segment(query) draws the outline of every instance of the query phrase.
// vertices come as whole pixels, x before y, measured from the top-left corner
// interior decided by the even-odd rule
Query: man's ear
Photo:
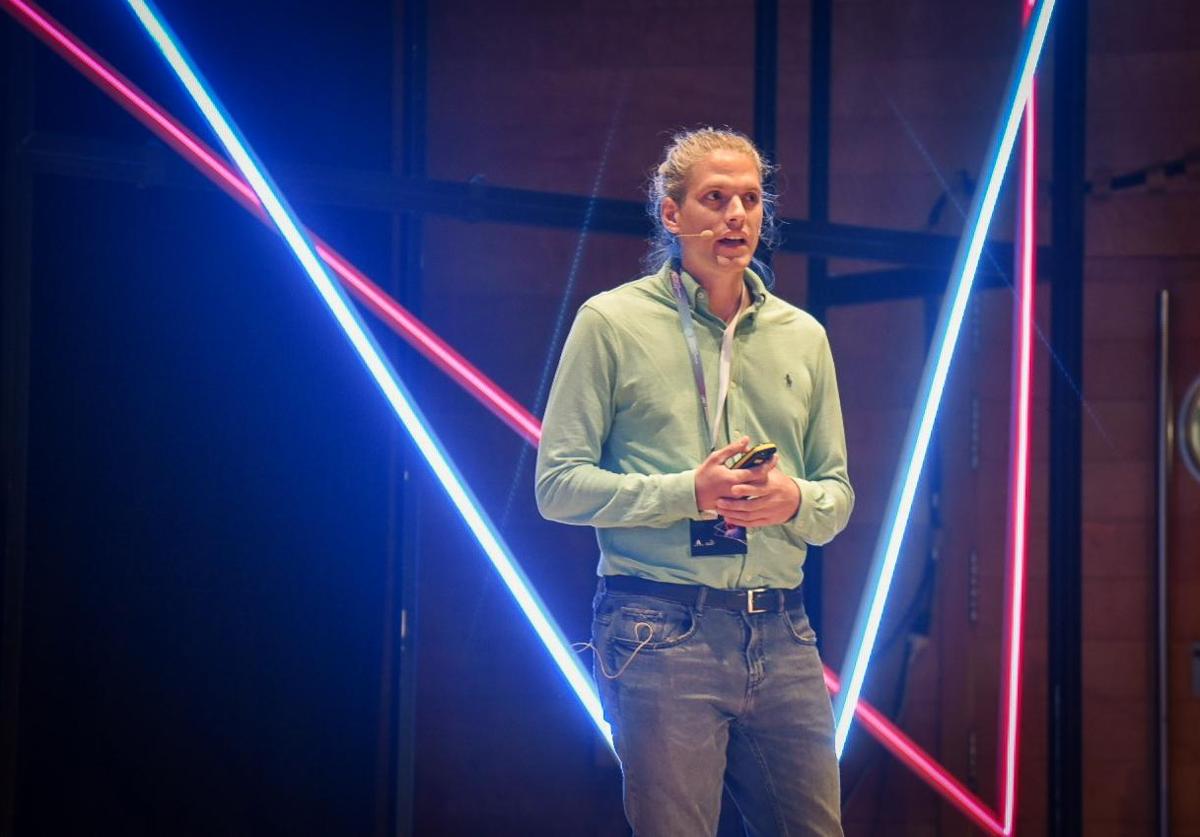
[[[680,231],[678,220],[679,207],[675,201],[669,197],[665,197],[662,202],[661,207],[661,219],[664,227],[668,232],[678,235]]]

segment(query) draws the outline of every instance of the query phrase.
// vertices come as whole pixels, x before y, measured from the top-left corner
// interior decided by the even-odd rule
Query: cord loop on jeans
[[[599,651],[592,642],[580,643],[573,643],[572,648],[579,652],[587,649],[591,649],[600,672],[606,679],[614,680],[621,676],[637,655],[653,638],[653,625],[647,622],[641,621],[634,624],[635,639],[639,639],[639,644],[635,647],[627,661],[615,672],[610,674],[605,666],[603,657]],[[646,628],[648,632],[645,638],[641,638],[642,628]]]

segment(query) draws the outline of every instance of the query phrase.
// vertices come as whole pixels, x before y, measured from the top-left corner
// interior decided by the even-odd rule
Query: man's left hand
[[[792,519],[799,509],[801,498],[799,488],[795,481],[777,468],[778,458],[777,454],[767,463],[754,469],[759,474],[755,480],[737,484],[730,490],[731,496],[719,498],[715,509],[729,524],[746,527],[758,527],[782,524]]]

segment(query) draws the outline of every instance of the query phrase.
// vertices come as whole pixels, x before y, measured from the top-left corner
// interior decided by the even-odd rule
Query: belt
[[[712,607],[749,613],[779,612],[784,609],[803,605],[802,587],[792,588],[717,589],[701,585],[690,585],[661,582],[632,576],[613,575],[604,577],[605,590],[613,592],[642,594],[696,606],[697,608]]]

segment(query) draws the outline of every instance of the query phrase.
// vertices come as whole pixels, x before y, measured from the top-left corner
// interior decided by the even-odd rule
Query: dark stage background
[[[282,243],[25,31],[0,14],[4,47],[5,751],[6,834],[325,834],[624,835],[618,768]],[[637,234],[532,224],[517,208],[505,222],[379,206],[393,174],[634,201],[672,129],[712,123],[754,133],[755,9],[777,8],[776,142],[781,215],[810,220],[811,2],[482,3],[463,0],[424,4],[161,0],[161,7],[306,222],[535,413],[565,325],[585,297],[637,275],[644,244]],[[1082,817],[1086,834],[1149,834],[1155,817],[1151,702],[1154,301],[1162,287],[1179,299],[1174,380],[1180,390],[1200,361],[1200,259],[1195,178],[1088,199],[1084,305],[1083,553]],[[989,803],[994,796],[1010,367],[1011,291],[995,280],[972,307],[866,696]],[[840,225],[956,237],[962,226],[952,201],[968,202],[1020,29],[1018,2],[841,0],[833,5],[828,219]],[[923,262],[913,284],[872,283],[851,305],[814,300],[813,275],[842,277],[904,265],[837,258],[820,265],[795,249],[774,258],[780,296],[824,314],[838,366],[858,505],[850,528],[825,551],[816,589],[826,661],[839,667],[924,357],[940,273]],[[1053,110],[1053,53],[1042,85],[1040,243],[1052,243],[1053,120],[1085,117],[1090,181],[1179,155],[1200,140],[1200,30],[1188,2],[1090,3],[1087,111]],[[532,502],[532,449],[372,317],[366,317],[570,640],[586,640],[596,559],[592,532],[542,522]],[[1050,383],[1059,363],[1038,343],[1030,594],[1019,834],[1047,834]],[[847,834],[969,835],[967,821],[859,730],[844,765]],[[1174,786],[1200,778],[1200,707],[1186,686],[1187,653],[1200,632],[1195,542],[1200,490],[1176,472],[1171,626]],[[206,140],[208,133],[123,4],[45,0],[47,9]],[[415,72],[402,47],[415,10],[424,10],[425,62]],[[1200,820],[1199,800],[1176,797],[1170,811],[1182,834]],[[1042,282],[1037,322],[1050,340],[1055,287]],[[1013,206],[1005,196],[991,238],[1011,241]],[[406,110],[405,86],[423,72],[424,107]]]

